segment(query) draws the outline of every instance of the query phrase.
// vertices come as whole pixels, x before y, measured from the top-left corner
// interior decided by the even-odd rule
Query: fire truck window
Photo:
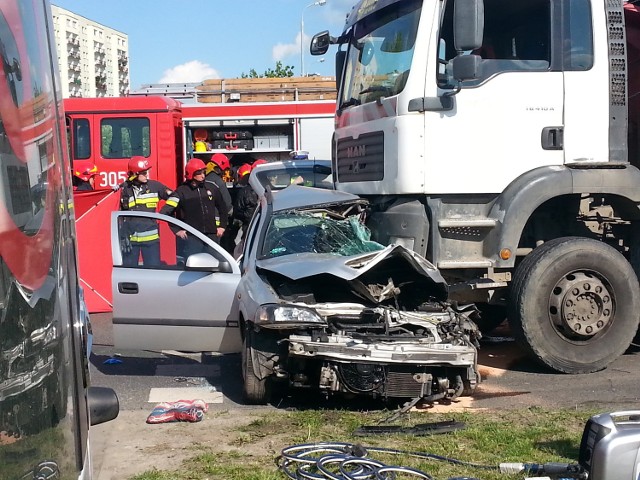
[[[86,119],[78,119],[73,121],[73,159],[89,159],[91,154],[90,137],[90,130],[89,121]]]
[[[148,118],[106,118],[101,121],[101,153],[104,158],[111,159],[116,159],[129,158],[132,156],[141,156],[148,157],[150,154],[150,123]]]

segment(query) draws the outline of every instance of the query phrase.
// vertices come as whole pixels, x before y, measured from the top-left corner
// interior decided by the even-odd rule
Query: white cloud
[[[281,61],[288,57],[300,54],[300,41],[301,35],[298,33],[294,42],[287,44],[279,43],[275,45],[272,49],[272,56],[275,62]],[[309,45],[310,37],[305,34],[304,37],[305,45]]]
[[[206,79],[215,78],[220,78],[219,73],[209,65],[198,60],[193,60],[188,62],[175,66],[164,71],[163,74],[158,83],[191,83],[200,82]]]

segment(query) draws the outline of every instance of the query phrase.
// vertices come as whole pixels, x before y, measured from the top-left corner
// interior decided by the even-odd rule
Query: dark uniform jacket
[[[258,204],[258,196],[257,194],[250,185],[245,185],[238,192],[235,200],[234,211],[234,217],[242,222],[244,228],[246,229]]]
[[[229,216],[232,215],[232,209],[233,205],[232,198],[230,194],[226,182],[218,175],[213,171],[205,176],[205,182],[215,185],[220,192],[222,196],[223,201],[226,206],[226,210]]]
[[[215,235],[218,227],[226,228],[228,223],[228,215],[227,206],[224,204],[220,190],[206,182],[198,183],[188,181],[178,187],[172,194],[160,212],[167,215],[174,215],[181,220],[205,234]],[[215,218],[219,216],[219,226]]]
[[[146,183],[138,184],[131,181],[127,181],[122,185],[120,193],[120,210],[152,212],[156,212],[160,200],[168,200],[172,191],[160,182],[151,180]],[[148,242],[157,242],[159,239],[159,233],[156,221],[152,219],[136,218],[131,218],[127,220],[126,229],[131,243],[136,244],[140,244]]]

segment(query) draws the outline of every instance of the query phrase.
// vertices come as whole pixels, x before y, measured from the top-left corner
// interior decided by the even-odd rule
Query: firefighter
[[[214,184],[220,191],[224,202],[227,207],[227,212],[228,216],[232,216],[232,208],[233,202],[225,180],[223,178],[230,170],[230,163],[228,157],[220,152],[212,155],[206,166],[206,172],[205,181]]]
[[[258,205],[258,195],[248,183],[251,171],[257,166],[261,164],[267,163],[266,160],[258,159],[252,165],[242,166],[238,169],[239,183],[242,187],[239,191],[235,199],[234,208],[234,218],[241,224],[242,232],[241,240],[238,245],[234,250],[234,255],[237,259],[243,248],[249,224]]]
[[[189,225],[197,229],[211,239],[218,243],[228,224],[228,213],[221,194],[220,190],[205,182],[206,166],[203,161],[197,158],[191,158],[187,163],[185,169],[185,182],[176,189],[160,212],[167,215],[174,215]],[[175,235],[185,243],[180,248],[185,258],[192,254],[202,252],[203,243],[193,236],[189,236],[185,230],[177,230]]]
[[[160,200],[169,200],[172,190],[158,181],[149,180],[148,173],[151,168],[149,161],[143,156],[132,156],[128,163],[128,179],[120,187],[120,210],[133,211],[156,212]],[[160,265],[160,253],[159,232],[157,223],[154,219],[136,218],[129,218],[122,224],[120,232],[121,246],[123,253],[123,264],[128,267],[137,265],[141,254],[144,265]]]
[[[74,164],[72,183],[74,191],[90,191],[95,189],[95,177],[99,172],[97,167],[93,162],[86,160],[77,160],[73,162]]]

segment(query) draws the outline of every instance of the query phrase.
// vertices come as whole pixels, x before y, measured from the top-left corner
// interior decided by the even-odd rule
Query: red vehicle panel
[[[111,264],[108,260],[110,250],[109,213],[118,207],[117,194],[106,195],[127,179],[127,162],[131,156],[142,155],[151,163],[150,177],[173,189],[183,181],[184,166],[189,157],[195,156],[207,160],[210,155],[218,151],[229,155],[233,167],[246,162],[246,154],[251,155],[253,159],[282,160],[288,158],[290,151],[304,149],[306,141],[327,147],[319,158],[328,159],[335,107],[335,101],[313,101],[254,103],[206,104],[187,105],[169,97],[155,96],[134,96],[109,98],[65,98],[64,103],[72,161],[94,162],[99,171],[94,188],[105,193],[76,191],[74,196],[78,221],[78,237],[81,280],[87,292],[87,303],[90,312],[106,312],[112,309],[111,278]],[[243,132],[244,139],[228,141],[232,148],[215,143],[214,139],[231,131]]]

